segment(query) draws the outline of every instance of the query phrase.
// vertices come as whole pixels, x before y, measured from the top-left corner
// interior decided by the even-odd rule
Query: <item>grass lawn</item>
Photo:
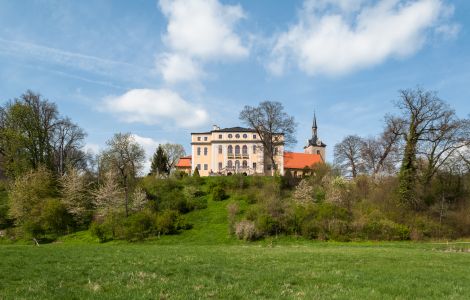
[[[58,243],[37,246],[29,245],[0,245],[0,299],[25,298],[50,299],[104,299],[108,298],[129,299],[168,299],[225,298],[238,299],[271,298],[318,299],[332,298],[349,299],[414,299],[418,298],[435,299],[470,299],[470,253],[467,245],[462,244],[458,250],[466,251],[451,251],[453,246],[424,243],[371,243],[328,243],[289,238],[269,239],[254,243],[245,243],[230,237],[227,233],[226,205],[232,200],[220,202],[209,201],[208,208],[190,213],[185,217],[194,225],[192,229],[173,236],[165,236],[142,243],[113,242],[100,244],[85,231],[61,238]]]
[[[365,298],[386,299],[414,299],[418,298],[451,299],[470,299],[470,253],[445,252],[443,247],[435,247],[429,244],[391,243],[372,244],[368,243],[349,244],[339,243],[307,243],[275,245],[270,246],[263,244],[237,245],[194,245],[190,244],[172,245],[144,244],[52,244],[40,246],[10,245],[0,246],[0,298],[8,299],[17,298],[67,299],[84,298],[118,298],[122,299],[143,298],[149,299],[162,298],[176,299],[197,298],[324,298],[361,299]]]

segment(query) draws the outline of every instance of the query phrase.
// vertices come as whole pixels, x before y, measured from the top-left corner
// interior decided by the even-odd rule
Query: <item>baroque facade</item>
[[[191,133],[191,156],[182,157],[177,164],[177,169],[192,174],[196,168],[201,176],[240,174],[251,175],[273,175],[273,167],[270,159],[264,150],[260,137],[254,129],[240,127],[222,128],[214,125],[211,131]],[[326,145],[318,138],[318,131],[316,117],[314,114],[312,129],[312,137],[308,140],[307,144],[304,148],[304,153],[286,152],[284,149],[284,135],[281,133],[276,136],[278,141],[275,147],[275,162],[277,166],[277,170],[282,176],[289,169],[295,177],[302,176],[305,168],[310,167],[315,163],[324,162]]]

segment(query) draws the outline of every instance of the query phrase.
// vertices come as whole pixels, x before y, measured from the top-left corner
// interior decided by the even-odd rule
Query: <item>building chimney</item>
[[[220,130],[220,127],[216,125],[213,125],[212,130],[215,131]]]

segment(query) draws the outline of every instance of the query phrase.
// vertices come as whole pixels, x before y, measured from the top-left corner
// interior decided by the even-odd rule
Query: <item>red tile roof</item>
[[[310,167],[315,164],[323,161],[320,155],[318,154],[307,154],[303,153],[285,152],[284,155],[284,169],[302,169],[305,167]]]
[[[191,161],[192,157],[190,156],[184,156],[186,157],[181,157],[176,165],[176,167],[181,168],[190,168],[192,166]]]

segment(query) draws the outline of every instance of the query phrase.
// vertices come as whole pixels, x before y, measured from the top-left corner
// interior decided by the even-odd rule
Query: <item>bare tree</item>
[[[365,139],[361,155],[364,162],[364,166],[367,171],[374,176],[380,173],[392,173],[396,168],[397,163],[401,136],[403,132],[403,122],[399,119],[390,117],[386,117],[387,124],[381,135],[377,137],[372,137]]]
[[[360,137],[356,135],[350,135],[345,137],[341,142],[335,145],[334,150],[335,163],[341,168],[344,173],[350,173],[353,178],[357,176],[359,172],[363,170],[364,166],[361,155],[364,148],[365,144],[364,140]]]
[[[65,118],[58,121],[55,127],[53,140],[54,158],[54,164],[56,168],[56,172],[60,175],[64,175],[67,167],[72,168],[85,169],[87,162],[87,155],[82,149],[84,145],[83,144],[86,134],[79,126],[71,122],[70,118]]]
[[[418,205],[415,193],[415,189],[417,174],[417,158],[419,142],[425,140],[435,134],[439,123],[446,119],[449,114],[449,107],[433,92],[427,91],[418,88],[416,89],[400,90],[400,98],[395,104],[401,111],[406,130],[404,131],[405,145],[399,179],[400,197],[403,203],[410,205],[416,209]]]
[[[265,152],[271,161],[274,170],[277,170],[277,166],[275,161],[276,147],[283,144],[288,145],[296,144],[296,140],[294,136],[296,125],[294,117],[288,115],[284,110],[283,105],[279,102],[265,101],[260,103],[258,107],[246,106],[241,112],[239,118],[248,126],[254,129],[259,136]]]
[[[417,154],[426,158],[427,162],[424,174],[423,182],[425,187],[430,183],[435,174],[446,162],[450,158],[460,149],[470,146],[470,124],[469,120],[461,120],[457,118],[453,110],[447,110],[443,116],[433,124],[433,128],[424,135],[419,144]]]
[[[145,159],[145,153],[143,148],[138,144],[130,133],[122,134],[123,133],[118,133],[110,140],[106,142],[108,147],[102,154],[102,163],[106,164],[107,170],[114,170],[119,176],[125,192],[125,204],[126,216],[128,216],[129,210],[129,197],[130,189],[135,180],[136,177],[143,167],[143,163]]]
[[[165,153],[167,157],[168,161],[168,170],[170,171],[174,170],[176,165],[181,157],[182,157],[186,155],[184,148],[181,144],[175,144],[167,143],[162,145],[163,150]]]

